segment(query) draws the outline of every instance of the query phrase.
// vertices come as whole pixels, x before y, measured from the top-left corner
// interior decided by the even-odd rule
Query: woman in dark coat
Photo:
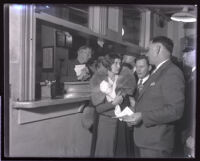
[[[92,103],[95,107],[96,111],[98,114],[98,121],[96,134],[96,144],[94,152],[95,157],[115,157],[116,141],[118,119],[114,118],[118,109],[119,105],[123,104],[123,107],[128,105],[129,101],[125,101],[128,95],[132,95],[135,88],[133,84],[135,80],[134,76],[129,74],[129,73],[124,71],[122,75],[118,75],[120,71],[121,65],[121,60],[119,56],[115,54],[106,55],[102,61],[103,68],[94,74],[90,81],[91,89],[92,90],[91,99]],[[108,88],[108,86],[104,86],[104,83],[109,85],[111,90],[107,93],[105,92]]]

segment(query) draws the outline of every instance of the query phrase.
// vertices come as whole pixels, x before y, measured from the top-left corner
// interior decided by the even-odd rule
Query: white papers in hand
[[[121,109],[119,105],[116,105],[115,107],[115,111],[114,112],[116,116],[121,113]]]
[[[129,116],[133,114],[134,113],[128,106],[126,107],[125,108],[125,109],[116,115],[116,119],[117,118],[123,117],[128,115]]]
[[[100,83],[100,88],[101,92],[105,93],[106,94],[111,94],[112,93],[112,89],[108,82],[104,80]]]
[[[82,69],[84,69],[86,67],[85,64],[80,64],[82,65],[75,65],[74,71],[75,70],[77,76],[79,76],[81,73]]]

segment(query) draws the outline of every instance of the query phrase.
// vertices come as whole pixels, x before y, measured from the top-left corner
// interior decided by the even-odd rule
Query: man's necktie
[[[140,92],[143,88],[143,86],[144,86],[142,82],[143,82],[143,78],[142,80],[141,78],[138,84],[138,88],[139,94]]]

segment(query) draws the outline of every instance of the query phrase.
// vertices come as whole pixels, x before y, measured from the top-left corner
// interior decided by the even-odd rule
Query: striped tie
[[[138,86],[138,88],[139,94],[140,92],[143,88],[143,86],[144,86],[142,82],[143,82],[143,79],[140,79]]]

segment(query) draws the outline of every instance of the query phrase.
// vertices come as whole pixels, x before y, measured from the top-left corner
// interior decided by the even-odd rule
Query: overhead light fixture
[[[15,3],[14,8],[19,10],[23,9],[24,5],[16,4]]]
[[[196,17],[192,14],[188,12],[188,8],[186,7],[184,7],[182,11],[174,14],[171,16],[171,20],[181,22],[196,22]]]

